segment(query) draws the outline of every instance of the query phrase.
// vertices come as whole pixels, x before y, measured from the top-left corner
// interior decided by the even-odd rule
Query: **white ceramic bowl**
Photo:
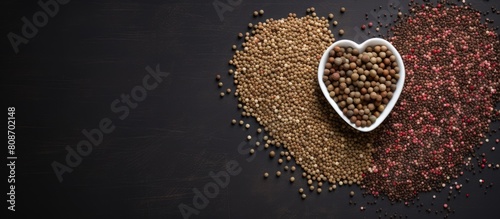
[[[381,124],[389,114],[395,105],[403,89],[405,78],[405,70],[402,58],[396,49],[387,41],[383,39],[379,38],[374,38],[367,40],[363,44],[358,44],[352,41],[348,40],[341,40],[337,41],[330,46],[324,53],[320,61],[318,72],[318,78],[321,89],[324,95],[328,101],[335,110],[344,121],[354,128],[360,131],[364,132],[368,132],[373,130]],[[393,94],[393,96],[383,111],[377,119],[371,126],[367,127],[358,127],[347,118],[334,100],[330,96],[326,86],[323,81],[323,76],[326,62],[329,56],[329,52],[336,46],[357,48],[361,53],[369,46],[375,46],[377,45],[385,45],[390,50],[391,50],[396,57],[398,65],[400,69],[399,73],[400,77],[397,83],[397,87]]]

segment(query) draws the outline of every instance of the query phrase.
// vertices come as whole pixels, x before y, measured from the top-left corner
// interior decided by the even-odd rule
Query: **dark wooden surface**
[[[227,76],[227,62],[232,55],[231,45],[241,42],[236,39],[237,32],[245,32],[247,23],[286,16],[289,12],[304,13],[307,7],[314,6],[321,17],[333,12],[340,24],[333,32],[341,28],[347,31],[343,38],[355,38],[355,27],[363,24],[365,14],[380,6],[386,10],[390,1],[286,1],[244,0],[224,13],[222,22],[214,8],[212,0],[142,1],[95,0],[75,1],[60,6],[59,12],[25,45],[19,45],[19,53],[15,54],[6,36],[10,31],[20,35],[23,15],[30,18],[41,8],[33,1],[4,1],[0,3],[1,35],[1,86],[3,95],[1,111],[10,106],[16,106],[17,129],[16,214],[8,213],[9,218],[16,216],[53,216],[58,218],[182,218],[178,205],[184,203],[192,207],[193,188],[201,189],[212,180],[208,173],[224,170],[227,161],[236,160],[242,168],[241,174],[230,178],[229,186],[222,189],[196,217],[207,218],[374,218],[385,213],[412,218],[431,217],[442,218],[444,214],[428,214],[423,211],[428,208],[436,210],[446,202],[456,211],[451,218],[493,218],[498,215],[500,190],[494,186],[485,195],[477,180],[482,178],[489,182],[500,183],[499,171],[486,170],[480,175],[467,174],[457,181],[465,184],[461,195],[450,202],[446,201],[446,192],[421,194],[419,202],[425,203],[424,208],[406,207],[401,203],[392,205],[386,200],[377,199],[377,205],[367,205],[366,201],[374,201],[372,197],[362,198],[358,187],[343,187],[332,193],[312,194],[303,202],[296,191],[305,184],[300,176],[294,184],[287,182],[286,177],[262,179],[263,171],[275,172],[278,167],[262,152],[258,152],[254,160],[248,161],[249,156],[238,151],[238,147],[247,134],[254,133],[257,126],[254,120],[248,120],[252,127],[249,131],[229,125],[232,118],[239,118],[235,98],[227,97],[220,99],[214,78],[217,73],[223,75],[225,84],[232,84]],[[65,146],[75,147],[78,142],[85,139],[82,131],[96,128],[102,118],[110,118],[115,126],[114,132],[104,135],[102,143],[93,150],[72,173],[64,174],[64,181],[60,184],[51,166],[52,161],[65,162]],[[110,108],[110,104],[122,94],[141,84],[148,65],[154,68],[158,63],[162,71],[170,73],[157,88],[148,92],[146,97],[123,121]],[[472,1],[476,8],[487,10],[492,6],[500,8],[499,1]],[[265,16],[253,19],[251,12],[264,8]],[[348,193],[356,190],[355,205],[350,207]],[[492,152],[488,159],[492,162],[500,162],[499,152]],[[486,151],[496,144],[491,141],[482,148]],[[349,11],[342,16],[339,12],[341,5]],[[439,196],[431,207],[432,195]],[[490,19],[500,20],[498,15],[489,15]],[[360,205],[368,209],[364,212],[359,211]],[[379,208],[383,209],[382,214],[374,213]],[[470,183],[465,183],[465,177],[472,179]],[[471,193],[466,200],[464,193]],[[498,134],[489,139],[500,138]]]

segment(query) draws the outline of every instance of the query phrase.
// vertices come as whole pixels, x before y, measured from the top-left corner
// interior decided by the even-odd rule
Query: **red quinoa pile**
[[[399,19],[391,29],[392,35],[389,39],[402,56],[405,64],[406,78],[404,89],[397,104],[385,122],[379,127],[383,132],[374,143],[374,162],[371,173],[367,174],[363,182],[366,189],[373,195],[386,194],[391,200],[405,200],[413,198],[416,194],[439,187],[445,182],[458,177],[466,156],[471,154],[473,150],[485,136],[491,122],[492,115],[498,112],[494,109],[499,100],[500,78],[500,46],[497,33],[481,21],[481,13],[468,6],[419,5],[413,4],[410,9],[410,14]]]

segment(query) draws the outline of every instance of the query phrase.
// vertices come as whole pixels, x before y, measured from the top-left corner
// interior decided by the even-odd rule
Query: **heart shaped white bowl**
[[[405,78],[405,70],[402,58],[396,49],[387,41],[383,39],[379,38],[374,38],[367,40],[361,44],[358,44],[352,41],[348,40],[341,40],[337,41],[330,46],[324,53],[320,61],[318,72],[318,78],[321,90],[328,101],[335,110],[344,121],[354,128],[360,131],[364,132],[368,132],[373,130],[379,126],[385,119],[389,114],[395,105],[403,89]],[[357,48],[361,52],[365,51],[368,46],[377,46],[375,45],[386,46],[396,57],[396,61],[400,69],[399,74],[399,78],[396,85],[396,89],[394,92],[392,97],[387,105],[380,115],[373,124],[367,127],[358,127],[347,118],[334,100],[330,96],[326,86],[323,80],[323,76],[326,62],[329,56],[330,50],[337,46],[346,48],[348,47]]]

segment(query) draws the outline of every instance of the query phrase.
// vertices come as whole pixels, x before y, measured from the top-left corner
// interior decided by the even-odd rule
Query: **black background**
[[[336,34],[342,27],[347,33],[341,38],[354,39],[358,27],[365,22],[365,13],[369,13],[370,21],[377,20],[370,12],[379,7],[387,11],[390,1],[361,1],[245,0],[233,6],[222,0],[232,8],[220,19],[211,0],[145,1],[92,0],[74,1],[61,6],[58,13],[25,45],[19,45],[19,53],[15,54],[6,36],[10,31],[21,35],[22,17],[30,19],[40,8],[35,1],[1,1],[1,87],[3,92],[2,109],[6,112],[9,106],[16,106],[16,137],[18,158],[16,168],[16,213],[6,212],[9,217],[27,215],[63,218],[182,218],[178,206],[182,203],[192,206],[193,188],[202,189],[211,179],[208,172],[224,170],[227,161],[236,160],[242,168],[241,174],[231,177],[228,187],[221,190],[197,216],[203,218],[371,218],[385,214],[414,218],[431,217],[442,218],[445,214],[433,212],[447,202],[454,211],[453,218],[494,218],[498,213],[500,190],[494,186],[485,194],[485,187],[479,187],[478,179],[500,183],[500,174],[490,168],[478,175],[467,174],[457,180],[465,186],[455,200],[446,201],[447,191],[421,194],[419,203],[424,203],[424,208],[406,207],[402,202],[392,205],[386,200],[377,199],[377,205],[366,205],[373,197],[362,198],[359,187],[343,187],[329,194],[325,185],[323,194],[308,193],[307,200],[301,200],[297,190],[306,185],[298,170],[294,175],[298,179],[293,185],[288,182],[289,172],[285,172],[281,178],[271,177],[266,180],[261,176],[266,170],[272,174],[279,169],[275,160],[270,160],[264,151],[258,151],[254,160],[248,161],[249,155],[238,151],[238,147],[247,135],[255,133],[257,125],[253,119],[246,119],[252,126],[249,130],[229,124],[232,118],[241,118],[236,106],[236,99],[231,96],[220,98],[214,75],[221,74],[226,87],[232,83],[227,74],[229,67],[227,63],[233,53],[231,45],[243,42],[236,37],[237,33],[247,31],[247,23],[285,17],[291,11],[303,16],[307,7],[314,6],[319,16],[326,16],[332,11],[340,24],[331,30]],[[64,174],[64,182],[58,181],[51,167],[53,161],[64,163],[66,146],[76,147],[77,142],[85,139],[81,131],[97,128],[100,120],[107,117],[111,119],[116,127],[112,133],[104,135],[102,143],[93,150],[72,173]],[[158,63],[161,70],[170,73],[157,88],[147,93],[147,97],[123,121],[110,108],[111,102],[141,83],[147,66],[155,67]],[[493,7],[500,8],[499,1],[478,1],[472,3],[474,7],[485,11]],[[488,152],[488,161],[500,162],[499,152]],[[488,151],[500,137],[498,133],[481,150]],[[356,191],[355,206],[348,204],[350,190]],[[252,11],[265,9],[264,17],[252,18]],[[338,10],[343,6],[347,8],[347,13],[341,15]],[[432,208],[433,214],[424,213],[426,208]],[[406,1],[401,1],[401,8],[407,9]],[[499,16],[489,14],[489,18],[498,20]],[[366,211],[360,212],[360,206],[367,207]],[[9,188],[5,186],[1,191],[7,193]],[[465,177],[470,178],[470,183],[465,183]],[[374,211],[383,208],[382,214]],[[8,173],[4,166],[5,178]],[[433,202],[432,195],[438,196]]]

